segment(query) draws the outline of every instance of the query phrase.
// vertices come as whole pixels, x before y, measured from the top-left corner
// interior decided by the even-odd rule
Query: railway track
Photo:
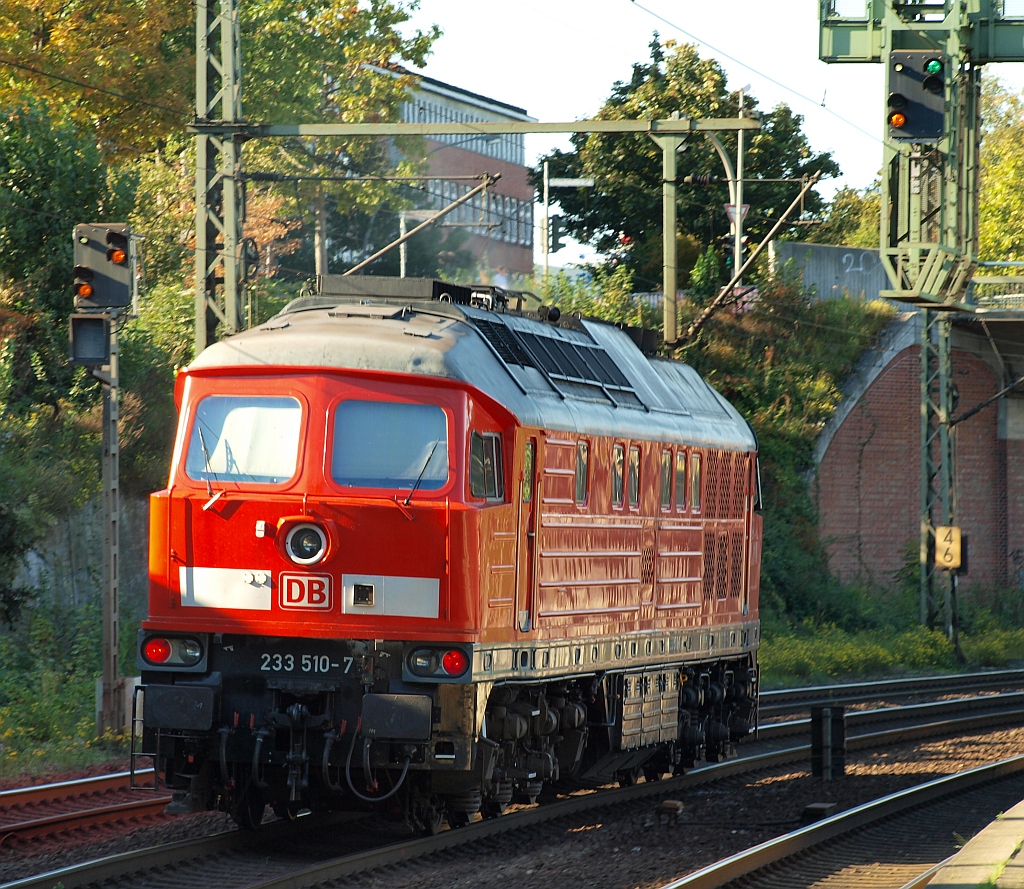
[[[204,875],[205,881],[225,889],[244,887],[263,889],[297,889],[430,854],[465,843],[472,843],[548,822],[648,798],[664,797],[714,782],[807,759],[810,747],[802,744],[696,769],[681,777],[624,788],[587,793],[430,837],[382,845],[378,836],[361,836],[357,830],[339,832],[322,829],[323,820],[310,817],[306,825],[268,825],[255,837],[235,830],[197,842],[180,843],[122,855],[3,885],[3,889],[50,889],[59,881],[67,889],[103,884],[105,889],[136,886],[158,880],[161,886],[191,885],[186,877],[176,878],[173,872]],[[848,738],[848,750],[870,749],[936,734],[973,729],[989,724],[1024,721],[1024,711],[1019,708],[852,736]],[[344,839],[345,847],[325,845],[324,836]],[[192,866],[181,868],[182,861],[190,861]],[[260,853],[253,857],[253,842]]]
[[[759,714],[763,720],[807,711],[811,706],[833,703],[848,705],[888,700],[895,701],[926,695],[962,694],[983,691],[1006,691],[1013,688],[1024,688],[1024,670],[1001,670],[972,673],[895,679],[868,682],[781,689],[760,692]]]
[[[828,881],[829,889],[910,889],[924,886],[938,867],[958,849],[960,834],[968,835],[984,826],[1024,796],[1024,756],[1020,756],[929,782],[858,807],[754,847],[665,885],[661,889],[754,889],[808,889]]]
[[[0,792],[0,837],[3,843],[54,834],[71,828],[93,826],[162,813],[170,798],[169,794],[152,794],[142,799],[130,788],[129,773],[114,774],[16,789]]]

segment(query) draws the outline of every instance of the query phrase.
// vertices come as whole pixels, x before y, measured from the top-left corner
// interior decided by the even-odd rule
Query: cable
[[[119,98],[134,104],[142,105],[188,117],[189,112],[182,109],[164,105],[132,97],[116,91],[96,86],[65,76],[51,73],[4,57],[0,57],[1,64],[27,71],[35,74],[97,92]]]
[[[650,9],[635,0],[629,0],[633,5],[719,55],[735,63],[792,94],[823,109],[841,121],[877,142],[884,144],[882,139],[866,130],[819,102],[777,80],[733,56],[721,50]]]

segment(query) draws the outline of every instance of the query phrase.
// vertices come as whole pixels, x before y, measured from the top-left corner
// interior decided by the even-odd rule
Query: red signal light
[[[147,639],[143,647],[143,653],[145,658],[152,663],[157,664],[161,664],[167,662],[171,654],[171,647],[170,642],[166,639],[158,637]]]
[[[117,265],[123,265],[127,260],[127,255],[126,251],[117,247],[107,250],[107,259]]]
[[[894,128],[902,128],[906,123],[907,119],[905,114],[900,111],[893,111],[889,116],[888,121],[890,126]]]
[[[468,667],[468,659],[466,655],[463,651],[457,649],[453,649],[446,652],[442,658],[442,667],[445,673],[451,676],[458,676],[464,673]]]
[[[92,296],[94,291],[92,284],[85,282],[79,282],[75,287],[75,295],[84,298],[88,298]]]

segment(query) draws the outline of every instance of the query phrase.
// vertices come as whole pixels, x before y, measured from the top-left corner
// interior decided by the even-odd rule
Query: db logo
[[[279,604],[282,609],[330,610],[332,606],[331,575],[310,575],[281,573],[279,581]]]

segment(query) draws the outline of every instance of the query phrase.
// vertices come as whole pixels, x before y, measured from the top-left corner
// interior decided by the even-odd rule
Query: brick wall
[[[832,570],[844,581],[891,586],[894,574],[905,564],[909,547],[916,549],[919,536],[920,474],[920,371],[919,346],[904,349],[870,385],[838,429],[819,465],[814,490],[820,517],[820,534],[829,551]],[[970,537],[970,571],[960,584],[965,591],[975,585],[1001,585],[1007,583],[1008,550],[1019,549],[1020,567],[1024,572],[1024,441],[998,441],[998,409],[993,405],[955,428],[957,477],[958,521]],[[953,378],[960,395],[957,410],[963,412],[998,391],[991,369],[971,353],[953,350]]]

